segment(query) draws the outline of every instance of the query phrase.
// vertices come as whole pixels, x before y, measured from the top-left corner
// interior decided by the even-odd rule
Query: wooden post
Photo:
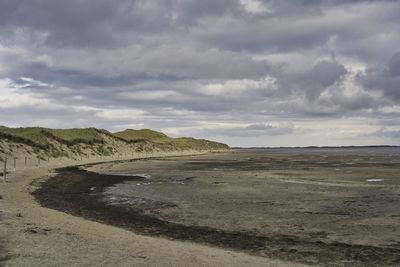
[[[3,177],[5,183],[7,180],[7,159],[8,158],[4,159],[4,164]]]
[[[13,167],[15,173],[16,170],[16,159],[18,158],[14,157],[14,169]]]
[[[25,157],[25,164],[24,165],[26,169],[27,166],[27,157]]]

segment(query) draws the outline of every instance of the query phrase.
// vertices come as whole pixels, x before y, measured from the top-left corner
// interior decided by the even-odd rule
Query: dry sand
[[[72,165],[74,162],[54,162],[49,166],[18,171],[9,175],[9,183],[0,182],[0,265],[9,266],[300,266],[302,265],[248,255],[244,253],[200,245],[189,242],[183,242],[158,238],[142,236],[126,230],[111,226],[90,221],[61,212],[41,207],[34,199],[30,193],[36,188],[39,182],[49,178],[53,175],[53,167]]]

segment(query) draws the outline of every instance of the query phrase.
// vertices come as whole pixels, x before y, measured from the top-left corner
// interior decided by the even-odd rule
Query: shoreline
[[[107,214],[96,213],[101,219],[96,220],[85,207],[77,209],[77,203],[59,202],[58,208],[41,206],[34,197],[34,192],[41,189],[41,185],[49,183],[62,189],[63,183],[71,181],[70,175],[61,175],[59,170],[78,170],[76,181],[87,182],[85,189],[68,195],[77,197],[81,193],[100,193],[102,188],[88,191],[92,182],[99,183],[98,177],[115,178],[102,181],[103,186],[133,178],[130,176],[124,176],[105,174],[78,169],[104,163],[124,163],[135,160],[146,160],[151,157],[123,159],[95,162],[95,161],[67,166],[60,162],[56,165],[21,171],[12,174],[9,182],[0,185],[0,266],[58,266],[63,265],[88,266],[122,266],[241,266],[296,266],[350,264],[354,266],[391,266],[398,265],[400,252],[398,248],[363,245],[353,245],[346,243],[334,242],[330,243],[299,238],[295,236],[266,234],[256,236],[249,232],[246,246],[255,249],[241,248],[240,243],[246,235],[240,232],[223,231],[212,228],[175,225],[178,236],[170,235],[157,228],[146,230],[146,225],[139,225],[143,231],[134,230],[129,224],[124,227],[108,221]],[[182,227],[188,227],[189,231],[181,233]],[[191,155],[171,155],[171,157],[182,157]],[[196,234],[191,238],[187,238],[187,233]],[[161,160],[169,157],[152,156]],[[92,181],[87,181],[87,174],[92,177]],[[54,198],[50,197],[46,200],[51,203]],[[155,223],[170,224],[159,220]],[[309,259],[300,259],[305,255]],[[203,236],[203,231],[210,234]],[[53,180],[59,176],[60,181]],[[64,193],[70,192],[66,187]],[[210,237],[214,240],[203,240]],[[138,176],[134,179],[144,179]],[[101,216],[107,216],[102,221]],[[82,216],[76,212],[81,213],[87,216]],[[140,213],[135,215],[143,217]]]
[[[331,258],[344,262],[350,261],[354,264],[389,265],[400,260],[395,255],[400,253],[398,249],[386,248],[364,245],[355,245],[344,243],[328,243],[314,240],[302,239],[296,236],[271,234],[262,236],[249,232],[230,232],[207,227],[186,225],[165,221],[150,215],[144,214],[144,210],[122,207],[108,206],[100,200],[100,195],[105,188],[126,181],[142,181],[144,177],[134,176],[123,176],[99,173],[83,170],[78,167],[57,169],[58,174],[44,183],[33,194],[39,202],[44,206],[91,220],[116,226],[132,231],[137,234],[167,238],[172,240],[189,241],[224,249],[231,249],[253,255],[291,262],[307,264],[329,264]],[[82,167],[88,167],[94,164],[90,164]]]
[[[46,181],[55,175],[54,168],[67,167],[66,162],[58,162],[48,166],[18,171],[9,175],[9,181],[0,185],[0,236],[2,251],[0,248],[0,266],[134,266],[285,266],[304,266],[300,264],[296,264],[260,257],[253,256],[239,252],[187,242],[176,241],[163,238],[139,235],[121,228],[91,221],[62,212],[40,206],[31,194],[37,187],[39,182]],[[77,166],[76,162],[69,162],[69,166]],[[86,163],[98,163],[92,161]]]
[[[237,233],[222,232],[211,228],[186,226],[161,220],[146,214],[139,210],[111,207],[100,201],[99,193],[102,193],[105,188],[127,181],[143,181],[144,177],[134,176],[124,176],[105,174],[101,174],[81,169],[77,167],[68,167],[56,170],[58,174],[40,185],[39,189],[35,190],[32,194],[40,204],[46,207],[58,210],[81,217],[99,222],[117,226],[130,230],[138,234],[142,234],[152,236],[159,236],[184,241],[196,241],[201,243],[234,249],[243,250],[249,252],[253,251],[262,246],[265,241],[263,237],[259,237]],[[214,235],[217,235],[217,239],[213,239]],[[219,241],[218,235],[223,238]],[[67,176],[69,180],[67,183],[66,178]]]

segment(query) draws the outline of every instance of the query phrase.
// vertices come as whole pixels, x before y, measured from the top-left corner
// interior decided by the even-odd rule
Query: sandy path
[[[183,242],[151,237],[141,236],[119,228],[90,221],[53,210],[41,207],[37,204],[29,192],[36,188],[30,184],[39,177],[50,177],[52,169],[43,167],[30,170],[17,172],[9,176],[10,182],[4,183],[0,180],[0,265],[9,266],[301,266],[290,263],[253,256],[238,252],[224,250],[187,242]]]

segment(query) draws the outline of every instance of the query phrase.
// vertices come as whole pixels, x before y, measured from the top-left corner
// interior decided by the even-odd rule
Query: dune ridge
[[[27,157],[45,161],[52,159],[63,159],[79,160],[83,158],[120,157],[126,158],[132,156],[136,153],[161,153],[190,151],[205,152],[223,151],[230,148],[225,144],[202,139],[198,139],[186,137],[180,138],[173,138],[168,136],[163,133],[147,129],[136,130],[130,129],[114,133],[108,131],[103,129],[91,128],[55,129],[37,127],[11,128],[0,125],[0,162],[6,158],[23,158]]]

